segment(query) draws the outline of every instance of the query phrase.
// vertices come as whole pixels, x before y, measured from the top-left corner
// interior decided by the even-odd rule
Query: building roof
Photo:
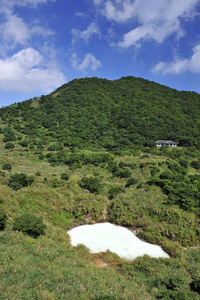
[[[176,144],[176,145],[179,143],[169,140],[159,140],[155,142],[157,143],[155,144]]]

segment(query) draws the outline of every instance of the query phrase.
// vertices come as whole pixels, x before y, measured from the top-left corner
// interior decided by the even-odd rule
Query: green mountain
[[[32,99],[0,109],[0,299],[19,300],[36,299],[109,300],[146,300],[161,299],[188,300],[199,299],[200,295],[200,176],[199,117],[200,95],[190,92],[180,92],[140,78],[128,77],[113,81],[95,78],[76,79],[64,85],[49,95]],[[135,232],[138,237],[150,243],[160,245],[169,254],[170,258],[152,258],[148,256],[139,257],[132,262],[124,261],[111,252],[92,254],[83,245],[73,248],[66,231],[76,226],[106,221],[123,226]],[[170,139],[179,142],[179,147],[154,147],[157,139]]]
[[[179,142],[180,145],[197,145],[200,140],[199,136],[200,118],[200,95],[194,92],[180,92],[141,78],[127,77],[112,81],[104,79],[92,78],[76,79],[62,86],[47,96],[22,102],[0,110],[0,116],[13,130],[26,136],[35,142],[40,138],[50,141],[59,141],[68,146],[83,148],[99,148],[115,149],[128,148],[138,146],[152,146],[157,139],[170,139]],[[5,136],[10,134],[5,131]],[[12,138],[11,135],[7,139]]]

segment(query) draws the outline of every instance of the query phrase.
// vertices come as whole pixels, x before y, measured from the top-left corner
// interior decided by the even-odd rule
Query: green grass
[[[27,151],[18,145],[13,151],[5,150],[1,142],[0,151],[0,171],[3,163],[9,163],[13,166],[11,171],[5,171],[5,177],[0,175],[0,207],[9,217],[5,231],[0,232],[1,245],[0,266],[0,299],[110,299],[163,299],[161,293],[172,293],[165,283],[175,275],[183,279],[181,283],[174,281],[178,285],[177,290],[183,293],[182,299],[197,299],[198,294],[190,291],[189,283],[200,275],[200,258],[199,237],[200,233],[199,220],[200,212],[198,207],[195,211],[185,211],[176,205],[166,205],[167,197],[159,187],[147,183],[151,175],[151,167],[159,169],[158,174],[168,170],[167,161],[177,162],[179,160],[156,154],[148,155],[144,152],[138,156],[128,155],[113,158],[117,165],[121,162],[134,165],[133,168],[125,166],[124,169],[131,171],[131,177],[138,179],[137,183],[127,188],[125,186],[128,179],[115,177],[107,165],[84,165],[78,169],[64,165],[51,165],[45,160],[38,160],[35,150]],[[152,243],[159,243],[172,256],[166,260],[145,257],[131,263],[123,261],[111,253],[90,254],[84,246],[73,248],[70,244],[69,238],[66,231],[77,223],[107,221],[126,226],[132,230],[138,229],[140,237]],[[46,234],[35,239],[12,230],[14,218],[24,213],[30,213],[42,218],[47,227]],[[16,191],[8,187],[9,176],[15,173],[24,173],[35,178],[31,186],[22,188]],[[80,187],[79,182],[85,176],[98,177],[103,187],[98,196],[86,190]],[[122,187],[122,191],[110,201],[108,197],[108,191],[113,187]],[[200,174],[199,170],[188,168],[188,174]],[[61,173],[68,173],[70,178],[66,181],[61,179]],[[96,261],[108,262],[107,267],[101,267]],[[175,300],[177,296],[174,293],[171,297]],[[46,153],[46,147],[42,152]],[[39,172],[41,176],[35,176]],[[143,264],[147,268],[142,268]]]

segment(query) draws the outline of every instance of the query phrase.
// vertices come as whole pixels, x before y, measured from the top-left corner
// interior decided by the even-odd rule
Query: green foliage
[[[18,104],[14,107],[4,108],[0,109],[0,115],[3,122],[9,122],[9,126],[5,127],[4,132],[4,142],[16,140],[15,135],[17,131],[26,136],[30,142],[35,136],[40,137],[48,137],[51,141],[48,151],[58,151],[62,150],[63,145],[72,148],[106,148],[110,151],[120,151],[124,149],[130,150],[136,147],[149,146],[153,146],[156,140],[160,138],[176,140],[182,146],[191,146],[198,145],[200,140],[199,135],[198,121],[200,117],[199,100],[200,96],[196,93],[186,92],[180,92],[141,78],[136,78],[129,76],[118,80],[110,81],[105,79],[91,78],[85,78],[74,80],[59,88],[50,95],[41,97],[35,106],[35,99],[31,99]],[[180,158],[178,151],[174,150],[171,154],[176,155],[172,158]]]
[[[27,140],[22,140],[20,143],[21,146],[24,147],[28,147],[29,141]]]
[[[8,217],[6,213],[2,211],[0,211],[0,230],[4,230],[5,228]]]
[[[188,168],[188,161],[186,159],[182,158],[180,158],[179,161],[179,163],[182,167],[187,168]]]
[[[8,141],[5,145],[5,149],[11,149],[15,148],[15,145],[13,143],[9,142]]]
[[[11,175],[9,180],[8,185],[9,187],[15,190],[17,190],[23,187],[29,186],[33,183],[34,179],[34,177],[32,176],[27,176],[26,174],[22,173],[18,174],[15,174]]]
[[[43,153],[40,153],[38,157],[40,160],[43,160],[45,157]]]
[[[159,186],[168,197],[168,204],[178,204],[182,208],[186,210],[191,210],[199,206],[200,200],[200,176],[190,175],[189,176],[185,175],[180,175],[181,170],[176,164],[172,164],[169,166],[175,173],[171,173],[166,171],[160,174],[159,178],[151,178],[149,182],[151,184],[155,184]]]
[[[200,293],[200,278],[195,278],[190,284],[191,291],[192,289],[193,291],[198,293],[199,295]]]
[[[131,206],[130,202],[126,200],[119,199],[119,197],[116,199],[115,199],[112,201],[108,210],[108,214],[109,218],[110,221],[123,226],[133,226],[136,216],[132,207]]]
[[[115,187],[111,188],[108,192],[108,197],[109,199],[113,199],[115,197],[119,194],[123,192],[123,189],[120,187]]]
[[[45,233],[46,225],[43,223],[41,218],[34,216],[36,215],[28,214],[29,213],[22,215],[14,219],[13,230],[21,231],[31,236],[36,238],[37,237],[44,234]]]
[[[194,160],[192,162],[191,160],[190,166],[197,170],[199,170],[200,168],[200,163],[198,161]]]
[[[62,150],[63,149],[63,145],[61,143],[58,143],[50,145],[47,149],[47,151],[55,151]]]
[[[4,165],[3,163],[2,169],[5,170],[9,170],[9,172],[12,168],[11,164],[9,163],[5,163]]]
[[[127,188],[138,183],[138,180],[134,178],[130,178],[130,180],[129,178],[125,185],[125,188]]]
[[[118,170],[114,172],[113,171],[113,176],[123,178],[127,178],[131,177],[131,171],[127,170],[119,170],[121,169]]]
[[[61,179],[63,180],[67,180],[66,181],[69,179],[69,175],[66,173],[62,173],[61,175]]]
[[[92,193],[96,193],[97,194],[102,190],[102,186],[99,179],[95,177],[83,177],[80,182],[79,184],[80,186],[81,187],[88,190]]]
[[[3,142],[6,142],[4,143],[11,141],[15,141],[16,139],[16,138],[13,132],[6,134],[4,134]]]

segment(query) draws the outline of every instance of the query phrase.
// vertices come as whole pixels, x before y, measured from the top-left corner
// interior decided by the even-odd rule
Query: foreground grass
[[[45,236],[34,239],[20,233],[13,232],[8,229],[0,235],[2,245],[1,264],[1,269],[0,298],[3,299],[100,299],[100,296],[113,296],[113,299],[151,299],[145,291],[145,288],[140,286],[133,281],[129,282],[113,268],[99,268],[91,263],[92,257],[88,252],[86,248],[82,246],[74,250],[70,245],[69,238],[65,231],[61,229],[53,227],[48,224],[48,229]]]
[[[200,228],[199,219],[200,213],[199,209],[188,211],[184,211],[176,205],[167,205],[167,196],[163,194],[160,188],[147,183],[153,170],[158,174],[169,170],[166,162],[174,162],[178,163],[178,159],[161,155],[140,153],[136,155],[112,156],[117,166],[121,163],[131,165],[123,169],[131,171],[131,178],[137,179],[137,183],[126,188],[127,178],[120,178],[113,175],[107,164],[93,165],[89,164],[80,166],[50,165],[46,159],[39,160],[37,151],[24,149],[17,144],[15,150],[5,150],[2,143],[0,149],[0,167],[5,163],[9,163],[13,166],[11,171],[0,171],[0,202],[1,208],[9,217],[6,229],[0,232],[1,253],[0,258],[0,299],[131,299],[175,299],[186,300],[199,298],[198,294],[190,290],[190,283],[200,276],[200,257],[199,240]],[[85,222],[91,223],[101,221],[107,221],[125,226],[132,230],[138,229],[140,237],[152,243],[158,243],[171,255],[171,259],[153,259],[149,257],[138,258],[132,263],[123,261],[111,253],[91,255],[85,247],[72,248],[66,231],[71,227]],[[46,234],[35,239],[21,233],[13,232],[12,228],[14,219],[24,213],[30,213],[42,217],[47,227]],[[34,181],[32,185],[15,191],[8,187],[9,178],[12,173],[23,173],[34,176]],[[102,190],[98,195],[91,193],[87,190],[80,187],[79,182],[84,176],[88,177],[92,176],[98,178],[102,185]],[[121,188],[121,192],[112,199],[109,198],[109,190],[116,187]],[[200,174],[199,170],[188,167],[188,174]],[[61,173],[69,173],[69,181],[61,180]],[[188,161],[192,159],[188,154]]]

